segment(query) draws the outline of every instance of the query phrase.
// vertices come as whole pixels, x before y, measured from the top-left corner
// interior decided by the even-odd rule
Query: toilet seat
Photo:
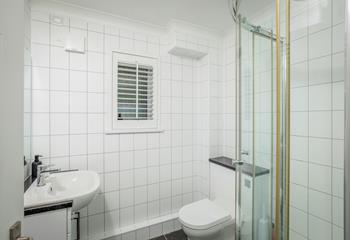
[[[208,229],[212,227],[228,221],[232,218],[229,211],[222,208],[211,201],[207,199],[204,199],[187,205],[180,209],[179,216],[179,221],[185,226],[192,229],[201,230]]]

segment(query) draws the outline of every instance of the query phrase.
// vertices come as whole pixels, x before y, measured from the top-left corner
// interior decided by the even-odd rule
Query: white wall
[[[330,239],[337,240],[343,239],[343,199],[344,159],[344,49],[344,0],[328,0],[326,1],[311,1],[307,3],[295,2],[292,6],[292,32],[291,55],[292,84],[291,149],[291,211],[290,226],[292,239],[315,239],[326,240]]]
[[[0,239],[8,239],[10,226],[23,218],[23,88],[24,44],[24,15],[28,13],[28,4],[20,0],[15,1],[0,1],[0,110],[1,114],[0,123],[0,150],[1,154],[0,161],[1,165],[0,172],[0,201],[2,205],[0,209]]]
[[[200,61],[167,55],[170,40],[165,30],[140,23],[131,22],[85,10],[56,5],[45,6],[41,3],[34,2],[32,14],[33,98],[33,154],[45,155],[44,162],[54,163],[63,169],[87,169],[96,171],[100,174],[102,182],[101,194],[82,212],[82,237],[103,234],[147,220],[177,212],[184,205],[208,195],[208,187],[202,192],[198,186],[209,186],[208,169],[196,173],[195,164],[200,162],[208,167],[209,150],[205,154],[196,154],[196,149],[202,150],[199,146],[209,149],[209,95],[205,94],[203,99],[198,86],[202,81],[209,85],[209,80],[219,81],[219,44],[217,38],[209,33],[203,37],[203,31],[198,27],[198,32],[178,31],[191,43],[208,49],[209,55]],[[112,72],[111,50],[117,50],[160,56],[160,112],[162,133],[105,135],[105,96],[108,91]],[[68,32],[86,37],[87,43],[87,53],[83,55],[65,52],[61,41]],[[141,239],[156,236],[178,228],[178,223],[171,221],[141,231]],[[50,15],[64,16],[64,25],[60,27],[50,22]],[[136,238],[137,233],[133,232],[124,236]],[[215,68],[216,72],[209,75],[209,68]],[[198,127],[196,123],[206,122]]]

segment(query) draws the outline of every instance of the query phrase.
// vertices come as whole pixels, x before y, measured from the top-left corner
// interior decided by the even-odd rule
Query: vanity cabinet
[[[37,213],[34,211],[29,214],[25,215],[22,226],[22,232],[24,236],[31,236],[35,240],[65,240],[71,240],[71,208],[67,208],[55,209],[54,207],[52,211],[49,207],[41,211],[38,209]]]

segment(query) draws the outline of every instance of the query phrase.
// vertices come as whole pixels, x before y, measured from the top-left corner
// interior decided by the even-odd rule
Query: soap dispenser
[[[38,178],[37,177],[37,170],[38,166],[42,164],[42,161],[41,163],[40,158],[43,156],[41,155],[35,155],[34,162],[32,164],[32,179]]]

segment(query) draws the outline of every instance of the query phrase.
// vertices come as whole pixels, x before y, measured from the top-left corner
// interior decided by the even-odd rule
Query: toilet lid
[[[214,226],[227,221],[231,219],[230,213],[214,203],[208,199],[204,199],[187,205],[180,209],[179,214],[179,219],[181,223],[187,227],[194,229],[207,229]]]

